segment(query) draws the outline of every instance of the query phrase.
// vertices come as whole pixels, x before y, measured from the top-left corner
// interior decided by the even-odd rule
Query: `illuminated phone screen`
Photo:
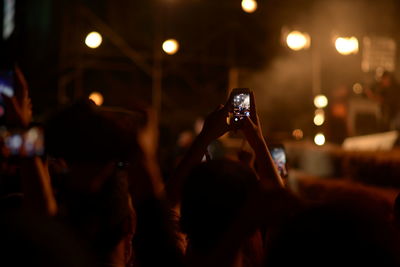
[[[0,118],[4,118],[5,112],[6,106],[5,108],[5,103],[3,98],[4,96],[8,97],[12,97],[14,94],[14,72],[12,71],[0,71]]]
[[[236,122],[240,120],[245,116],[250,116],[250,94],[248,93],[240,93],[233,96],[233,111],[234,121]]]

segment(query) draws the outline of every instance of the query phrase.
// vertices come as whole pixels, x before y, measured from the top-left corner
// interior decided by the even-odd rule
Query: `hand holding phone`
[[[4,72],[3,81],[3,90],[0,89],[0,109],[3,108],[3,116],[0,116],[0,125],[6,125],[14,127],[27,127],[31,121],[32,113],[32,106],[27,83],[24,76],[19,68],[17,67],[12,69],[8,69]],[[0,84],[2,83],[0,74]]]
[[[18,129],[8,130],[2,129],[0,132],[0,143],[2,144],[1,155],[3,157],[13,157],[24,158],[38,156],[42,156],[44,153],[44,142],[43,129],[37,127],[33,127],[26,130]]]

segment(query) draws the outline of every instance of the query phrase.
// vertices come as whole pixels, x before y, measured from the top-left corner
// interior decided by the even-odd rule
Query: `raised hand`
[[[32,117],[32,107],[31,100],[29,96],[29,88],[24,76],[20,69],[17,67],[15,67],[15,89],[14,96],[10,98],[2,94],[6,107],[6,120],[7,124],[14,126],[21,127],[26,127],[30,124]]]

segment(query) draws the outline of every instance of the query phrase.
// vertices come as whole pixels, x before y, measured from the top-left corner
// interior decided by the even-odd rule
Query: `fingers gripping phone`
[[[250,93],[250,89],[246,88],[236,88],[232,90],[231,97],[230,96],[233,111],[233,115],[231,121],[232,125],[238,125],[244,117],[250,117],[251,101]]]

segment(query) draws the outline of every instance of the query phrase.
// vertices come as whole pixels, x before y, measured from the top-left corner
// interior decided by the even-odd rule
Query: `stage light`
[[[252,13],[256,11],[257,7],[257,2],[254,0],[242,0],[241,5],[244,12],[248,13]]]
[[[328,104],[328,100],[326,96],[321,94],[322,95],[319,95],[315,96],[314,101],[314,103],[315,107],[320,108],[325,108]]]
[[[319,133],[315,135],[314,140],[314,141],[316,145],[320,146],[324,145],[326,140],[325,141],[325,137],[324,134],[320,133]]]
[[[101,106],[103,103],[104,99],[102,94],[98,92],[92,92],[89,97],[89,99],[93,101],[97,106]]]
[[[292,133],[293,137],[297,140],[301,140],[303,138],[304,134],[302,130],[300,129],[295,129]]]
[[[345,55],[355,54],[358,53],[359,47],[358,41],[356,37],[338,37],[335,42],[335,45],[336,49],[340,54]]]
[[[307,33],[303,33],[298,31],[292,31],[287,35],[286,40],[287,46],[291,49],[297,51],[309,48],[310,44],[310,37]]]
[[[87,36],[85,40],[85,44],[89,47],[94,49],[100,46],[102,42],[102,36],[97,32],[90,32]]]
[[[177,40],[173,39],[169,39],[165,41],[164,41],[162,45],[162,48],[164,52],[170,55],[172,55],[176,53],[179,49],[179,44]]]
[[[315,112],[314,119],[314,121],[313,119],[315,125],[320,126],[324,123],[325,119],[325,115],[323,109],[317,109]]]

